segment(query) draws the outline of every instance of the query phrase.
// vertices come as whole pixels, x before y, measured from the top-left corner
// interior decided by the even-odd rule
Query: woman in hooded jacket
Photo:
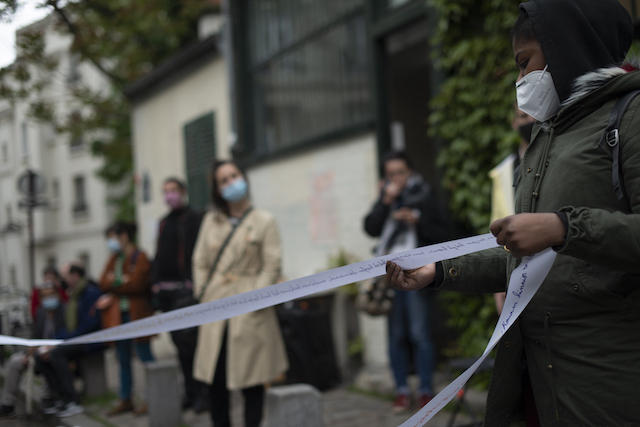
[[[629,14],[617,0],[531,0],[520,5],[521,14],[512,31],[513,55],[520,73],[515,88],[519,108],[536,119],[529,146],[522,160],[517,181],[515,214],[495,221],[490,228],[501,247],[403,272],[395,263],[387,263],[388,278],[396,289],[411,290],[426,287],[472,293],[505,291],[509,276],[522,257],[552,247],[558,254],[548,275],[524,312],[500,341],[487,402],[485,426],[507,426],[514,421],[524,419],[527,426],[567,425],[572,426],[638,425],[640,410],[637,400],[637,388],[640,375],[640,171],[640,95],[627,106],[619,128],[619,165],[615,165],[612,147],[600,143],[614,105],[622,96],[640,89],[640,73],[635,65],[623,64],[633,36],[633,26]],[[614,190],[616,177],[621,185]]]

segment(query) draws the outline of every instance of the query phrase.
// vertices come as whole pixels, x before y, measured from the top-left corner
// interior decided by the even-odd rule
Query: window
[[[144,203],[148,203],[151,201],[152,197],[152,191],[151,180],[150,176],[148,172],[144,172],[143,174],[142,181],[141,196],[143,204]]]
[[[72,53],[69,57],[69,69],[67,77],[67,83],[73,83],[77,82],[81,79],[81,75],[79,71],[80,59],[80,55],[77,53]]]
[[[83,135],[78,128],[81,122],[82,118],[79,112],[73,112],[69,118],[71,129],[70,138],[70,148],[72,152],[78,151],[84,149],[84,140]]]
[[[214,113],[211,112],[189,123],[184,126],[185,151],[187,178],[190,205],[203,210],[208,204],[210,199],[209,194],[209,186],[207,180],[211,166],[216,154],[215,137],[215,122]]]
[[[10,267],[9,272],[9,284],[13,287],[17,287],[17,275],[16,266],[12,264]]]
[[[46,263],[47,267],[52,267],[57,269],[57,259],[55,255],[48,255]]]
[[[57,178],[54,178],[52,181],[52,196],[54,199],[58,199],[60,196],[60,189],[59,182]]]
[[[60,186],[58,178],[54,178],[51,185],[52,193],[50,202],[49,206],[54,209],[56,209],[59,207],[60,191]]]
[[[88,211],[88,207],[86,197],[85,178],[82,176],[78,176],[73,179],[74,196],[75,198],[73,206],[73,211],[74,215],[84,214]]]
[[[22,122],[21,127],[21,138],[22,154],[23,160],[27,160],[29,155],[28,134],[28,129],[27,124],[26,122]]]
[[[6,217],[1,225],[0,231],[5,233],[14,232],[18,232],[21,228],[19,224],[15,223],[12,214],[12,208],[10,204],[7,204],[5,208]]]
[[[251,136],[243,135],[244,140],[253,141],[253,146],[248,148],[259,155],[276,151],[343,131],[371,122],[373,116],[367,54],[367,35],[363,0],[314,0],[303,5],[297,0],[249,0],[247,27],[244,33],[249,35],[248,46],[249,81],[244,81],[251,100],[242,112],[250,118],[247,128],[255,130]]]
[[[85,270],[85,275],[86,277],[90,277],[90,256],[89,252],[83,251],[78,255],[78,259],[84,268]]]

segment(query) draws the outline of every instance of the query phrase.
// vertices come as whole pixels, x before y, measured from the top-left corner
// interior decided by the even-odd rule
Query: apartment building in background
[[[45,185],[41,198],[47,202],[46,206],[35,208],[33,216],[35,251],[35,282],[42,280],[42,270],[49,265],[59,266],[64,262],[74,259],[82,260],[86,264],[88,275],[98,277],[109,253],[105,245],[104,232],[113,214],[107,203],[108,191],[106,184],[95,175],[102,162],[90,153],[89,145],[91,136],[87,135],[72,140],[68,134],[57,133],[53,125],[37,121],[28,115],[28,104],[22,100],[12,104],[4,100],[0,104],[0,301],[11,307],[17,305],[9,295],[27,295],[34,284],[30,280],[27,211],[20,206],[23,197],[18,188],[18,180],[28,170],[32,170],[44,179]],[[71,101],[70,91],[77,87],[88,87],[94,90],[109,90],[109,83],[96,68],[85,62],[80,62],[77,55],[70,52],[71,38],[53,29],[57,17],[53,14],[16,32],[17,39],[27,31],[42,31],[45,35],[45,53],[58,59],[58,65],[52,76],[51,83],[38,95],[45,101],[54,103],[59,115],[85,114]],[[0,311],[9,309],[0,303]],[[29,70],[35,74],[41,71]]]

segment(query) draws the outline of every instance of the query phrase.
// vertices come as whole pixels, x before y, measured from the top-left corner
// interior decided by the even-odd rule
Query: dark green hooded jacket
[[[566,218],[567,233],[551,271],[522,315],[499,343],[487,404],[485,426],[508,426],[512,421],[522,419],[522,385],[524,376],[529,374],[541,426],[640,426],[640,405],[638,389],[640,385],[640,95],[629,105],[621,124],[621,178],[626,197],[619,201],[612,186],[612,151],[600,149],[598,143],[617,99],[628,92],[640,89],[640,71],[619,65],[628,50],[633,32],[630,18],[617,0],[532,0],[521,5],[528,12],[563,105],[556,117],[534,126],[531,142],[520,165],[516,195],[516,212],[556,212]],[[433,287],[471,293],[504,291],[511,272],[519,262],[500,247],[444,262],[438,268],[443,276]]]

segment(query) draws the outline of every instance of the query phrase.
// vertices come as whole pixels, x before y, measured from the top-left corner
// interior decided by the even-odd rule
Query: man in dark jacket
[[[393,151],[384,156],[381,162],[381,175],[383,179],[380,197],[364,221],[364,226],[367,233],[374,237],[380,237],[376,255],[398,252],[446,240],[448,236],[447,221],[429,185],[413,169],[412,164],[406,153]],[[395,291],[392,307],[388,317],[389,347],[389,356],[396,386],[396,396],[393,407],[394,411],[399,412],[409,409],[411,400],[407,380],[409,359],[407,349],[409,341],[414,350],[416,365],[420,379],[418,394],[418,406],[422,407],[433,397],[432,376],[435,363],[435,352],[430,333],[429,316],[429,300],[430,290],[419,290],[415,292],[405,292]]]
[[[73,360],[77,361],[80,357],[90,352],[103,350],[104,346],[100,344],[90,344],[88,345],[61,345],[53,348],[48,351],[39,352],[36,358],[36,367],[44,375],[48,385],[59,395],[60,399],[51,406],[42,409],[44,413],[55,414],[59,417],[67,417],[83,412],[84,408],[80,405],[78,395],[73,384],[73,376],[68,363]],[[56,339],[67,339],[93,332],[101,329],[100,314],[94,305],[102,294],[96,283],[85,277],[85,269],[79,264],[70,263],[66,265],[62,272],[63,277],[67,283],[70,294],[65,313],[65,327],[56,333]]]
[[[177,178],[172,177],[165,180],[163,194],[170,211],[160,222],[158,235],[157,250],[152,271],[152,291],[158,308],[165,312],[191,305],[197,302],[193,296],[192,273],[192,264],[191,260],[203,214],[193,209],[186,203],[187,185]],[[208,408],[207,387],[192,378],[193,362],[197,341],[198,327],[170,332],[177,349],[185,384],[185,395],[183,399],[183,408],[191,407],[197,412],[203,412]]]

